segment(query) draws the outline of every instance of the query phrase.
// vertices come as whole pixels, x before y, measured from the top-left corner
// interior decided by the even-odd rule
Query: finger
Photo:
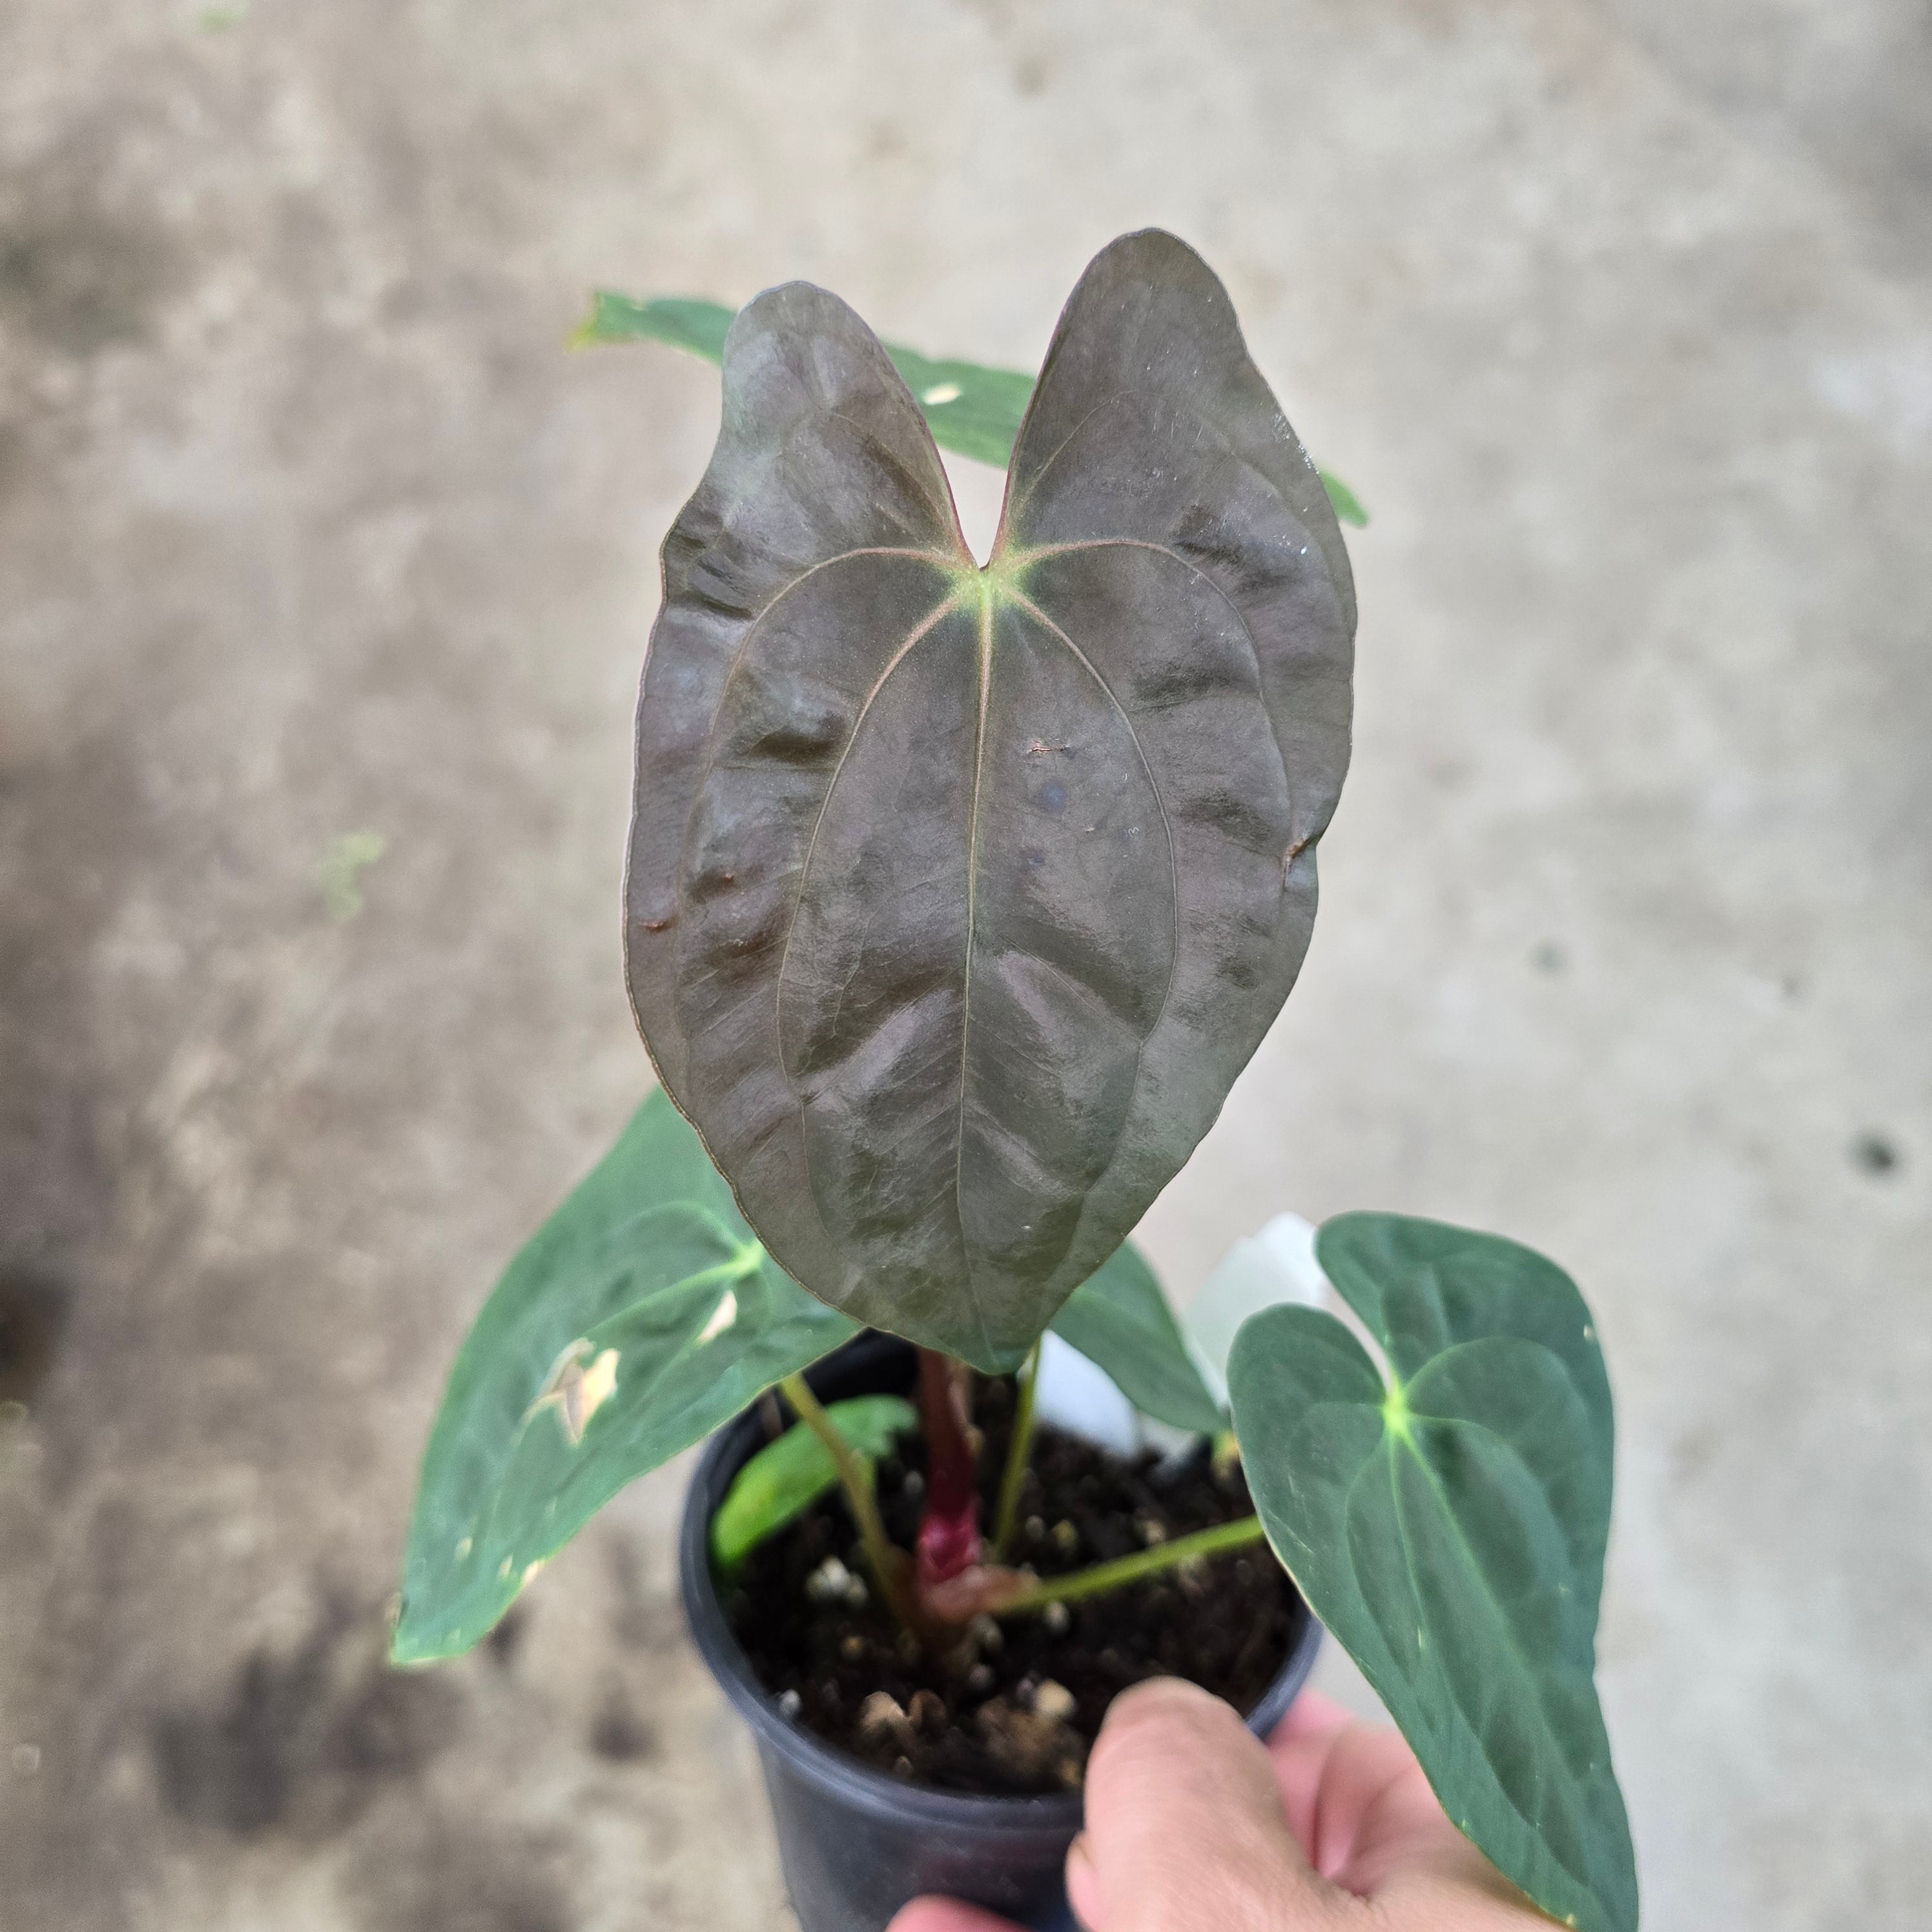
[[[892,1920],[886,1932],[1019,1932],[1010,1922],[976,1907],[944,1898],[928,1897],[914,1900],[904,1907]]]
[[[1365,1724],[1334,1707],[1290,1718],[1270,1739],[1269,1749],[1290,1825],[1314,1869],[1326,1878],[1363,1890],[1348,1875],[1371,1828],[1377,1840],[1394,1850],[1404,1828],[1429,1828],[1440,1820],[1440,1811],[1410,1750],[1394,1729]]]
[[[1291,1741],[1312,1735],[1331,1733],[1356,1720],[1352,1712],[1338,1701],[1312,1689],[1304,1689],[1296,1695],[1286,1714],[1268,1737],[1270,1746],[1278,1741]]]
[[[1385,1922],[1420,1924],[1453,1923],[1470,1932],[1510,1932],[1547,1922],[1449,1820],[1407,1742],[1391,1726],[1365,1724],[1331,1698],[1304,1690],[1268,1742],[1290,1822],[1318,1875],[1346,1891],[1375,1901]]]
[[[1365,1724],[1324,1698],[1307,1712],[1300,1711],[1306,1693],[1269,1742],[1285,1809],[1312,1865],[1322,1877],[1358,1895],[1390,1903],[1392,1887],[1407,1893],[1416,1884],[1446,1883],[1492,1892],[1493,1869],[1448,1820],[1408,1744],[1393,1727]]]
[[[1334,1862],[1324,1862],[1317,1832],[1318,1801],[1328,1759],[1336,1741],[1353,1721],[1345,1707],[1316,1693],[1304,1690],[1297,1696],[1286,1715],[1266,1741],[1291,1829],[1316,1870],[1332,1878]]]
[[[1165,1678],[1138,1686],[1114,1700],[1090,1760],[1086,1781],[1086,1829],[1068,1862],[1068,1885],[1076,1913],[1092,1932],[1226,1932],[1230,1926],[1282,1923],[1316,1928],[1332,1919],[1337,1896],[1315,1876],[1290,1830],[1269,1754],[1228,1705],[1192,1684]]]

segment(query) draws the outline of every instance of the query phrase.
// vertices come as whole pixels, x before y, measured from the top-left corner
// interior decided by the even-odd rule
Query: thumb
[[[1228,1704],[1190,1683],[1161,1678],[1136,1687],[1114,1700],[1090,1757],[1085,1782],[1086,1828],[1068,1857],[1068,1887],[1075,1913],[1090,1932],[1234,1932],[1264,1927],[1312,1932],[1338,1924],[1346,1900],[1312,1870],[1288,1823],[1270,1757]]]

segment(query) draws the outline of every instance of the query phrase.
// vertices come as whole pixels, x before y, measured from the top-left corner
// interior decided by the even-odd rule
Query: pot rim
[[[963,1792],[900,1780],[830,1744],[784,1714],[757,1678],[729,1626],[712,1577],[709,1554],[709,1525],[730,1479],[752,1452],[748,1439],[757,1426],[755,1408],[748,1408],[707,1440],[687,1491],[678,1539],[680,1589],[688,1628],[711,1674],[761,1743],[815,1784],[874,1816],[1020,1834],[1074,1833],[1083,1822],[1084,1790],[1033,1796]],[[1304,1601],[1303,1625],[1282,1666],[1246,1720],[1265,1714],[1268,1729],[1280,1720],[1306,1680],[1321,1644],[1323,1628]],[[884,1333],[868,1331],[805,1370],[809,1384],[823,1371],[859,1375],[910,1345]]]

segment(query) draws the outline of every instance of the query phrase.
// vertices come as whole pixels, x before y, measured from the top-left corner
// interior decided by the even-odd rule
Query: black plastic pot
[[[970,1796],[905,1784],[839,1751],[787,1719],[755,1678],[729,1628],[712,1583],[708,1556],[708,1525],[737,1471],[766,1439],[756,1412],[747,1412],[706,1444],[688,1493],[680,1535],[680,1570],[686,1614],[706,1664],[752,1730],[760,1753],[790,1898],[803,1932],[882,1932],[897,1910],[922,1893],[942,1893],[997,1911],[1036,1932],[1072,1932],[1061,1876],[1065,1853],[1082,1822],[1079,1792],[1030,1798]],[[807,1381],[823,1400],[910,1389],[916,1370],[910,1346],[889,1336],[867,1334],[808,1371]],[[1322,1629],[1304,1606],[1304,1621],[1282,1671],[1247,1719],[1251,1729],[1264,1737],[1283,1717],[1312,1668]]]

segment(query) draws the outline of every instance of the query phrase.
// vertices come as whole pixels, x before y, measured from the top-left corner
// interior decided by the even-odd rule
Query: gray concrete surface
[[[592,284],[734,297],[803,274],[915,344],[1027,362],[1090,250],[1150,220],[1186,234],[1220,266],[1298,425],[1364,496],[1359,753],[1324,862],[1324,907],[1303,989],[1147,1233],[1179,1294],[1268,1211],[1384,1204],[1509,1229],[1564,1258],[1593,1296],[1621,1397],[1621,1484],[1601,1673],[1654,1932],[1922,1926],[1932,1879],[1932,1042],[1927,1024],[1932,576],[1932,28],[1914,0],[1108,0],[258,3],[226,24],[182,4],[0,4],[0,1276],[8,1423],[0,1427],[0,1920],[10,1932],[748,1932],[777,1922],[778,1880],[747,1752],[687,1650],[670,1596],[676,1470],[639,1485],[556,1565],[494,1648],[435,1676],[388,1678],[376,1660],[418,1450],[452,1350],[497,1265],[612,1132],[644,1084],[616,952],[630,710],[663,530],[709,451],[715,379],[664,352],[561,351]],[[333,840],[382,836],[355,915],[319,873]]]

